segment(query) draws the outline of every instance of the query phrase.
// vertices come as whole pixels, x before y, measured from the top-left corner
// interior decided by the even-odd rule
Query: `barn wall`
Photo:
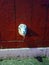
[[[45,47],[49,46],[49,0],[0,0],[0,48],[7,48],[14,47],[18,48],[23,47],[27,47],[31,48],[32,47],[43,47],[47,46]],[[18,32],[18,25],[20,24],[23,23],[27,25],[28,27],[28,32],[25,38],[24,40],[23,37],[20,36]]]

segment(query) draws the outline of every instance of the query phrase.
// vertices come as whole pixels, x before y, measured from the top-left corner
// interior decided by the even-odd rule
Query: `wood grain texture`
[[[17,48],[21,47],[19,48],[24,47],[30,47],[28,48],[33,47],[43,47],[47,46],[45,47],[49,46],[49,0],[42,0],[44,1],[40,0],[0,0],[0,48],[11,48],[15,47],[15,48],[19,47]],[[28,31],[26,36],[24,40],[23,37],[20,36],[18,32],[18,25],[20,24],[23,23],[27,25],[28,27]]]

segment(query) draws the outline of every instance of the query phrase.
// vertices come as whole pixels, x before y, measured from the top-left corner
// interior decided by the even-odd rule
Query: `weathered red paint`
[[[33,47],[43,47],[47,46],[45,47],[49,46],[49,7],[48,10],[48,14],[47,12],[46,8],[47,10],[47,6],[43,6],[44,3],[44,5],[47,4],[45,5],[49,4],[49,1],[47,0],[42,0],[44,1],[40,0],[15,0],[15,9],[14,6],[14,0],[0,0],[0,47],[3,48],[8,48],[12,47],[10,48],[16,47],[14,48],[26,47],[30,47],[28,48]],[[28,32],[25,38],[24,40],[23,37],[20,36],[18,32],[18,25],[20,24],[23,23],[27,25],[28,27]],[[46,18],[47,16],[47,20]]]

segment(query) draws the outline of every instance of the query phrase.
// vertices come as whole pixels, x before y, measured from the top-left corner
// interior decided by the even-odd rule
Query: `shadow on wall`
[[[25,35],[29,38],[30,37],[38,37],[40,35],[31,29],[29,28],[27,28],[27,35]],[[28,48],[30,48],[37,46],[34,44],[36,42],[34,41],[29,41],[27,42],[28,46],[27,44]]]
[[[37,33],[33,31],[29,28],[27,28],[27,35],[28,37],[35,36],[39,36],[38,33]]]

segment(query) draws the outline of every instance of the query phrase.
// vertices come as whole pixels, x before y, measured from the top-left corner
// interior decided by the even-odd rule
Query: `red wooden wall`
[[[48,47],[49,45],[49,0],[0,0],[0,48],[12,48],[17,47],[15,48],[26,47],[30,47],[28,48],[35,47]],[[26,36],[24,40],[23,37],[20,36],[18,32],[18,25],[20,24],[23,23],[27,25],[28,27],[28,31]]]

